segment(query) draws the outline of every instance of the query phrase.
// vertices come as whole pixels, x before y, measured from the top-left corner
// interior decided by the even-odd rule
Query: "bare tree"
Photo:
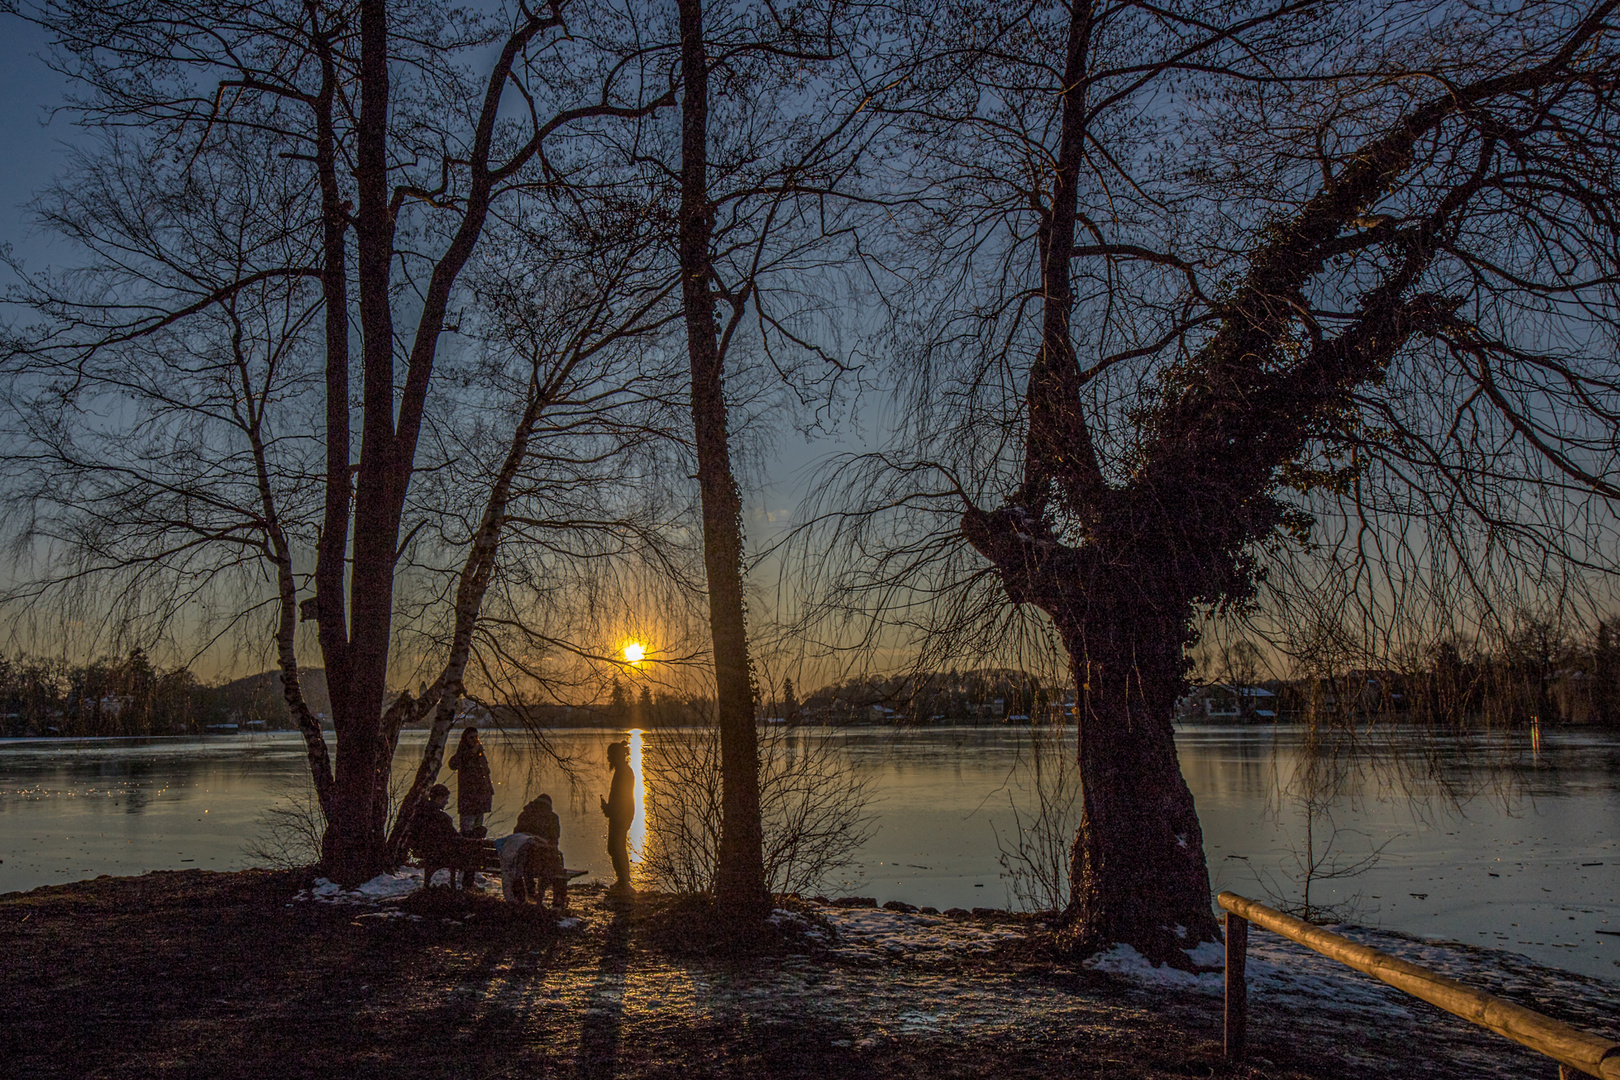
[[[722,788],[721,834],[719,838],[716,895],[722,904],[743,914],[767,910],[759,800],[758,751],[743,595],[742,505],[731,464],[723,383],[723,351],[710,265],[714,223],[709,188],[709,56],[702,0],[679,0],[682,100],[679,243],[698,478],[702,501],[705,560],[714,655]]]
[[[1030,740],[1026,753],[1021,753],[1016,765],[1020,784],[1033,799],[1033,805],[1021,811],[1012,792],[1008,794],[1015,832],[1005,840],[997,833],[998,859],[1013,899],[1024,909],[1056,916],[1067,909],[1070,896],[1070,847],[1079,823],[1080,788],[1075,747],[1062,716],[1029,727]]]
[[[83,122],[186,182],[195,170],[220,169],[223,193],[252,170],[232,170],[217,151],[243,145],[285,167],[289,188],[275,243],[256,245],[226,274],[232,252],[211,252],[211,276],[188,275],[175,259],[156,258],[163,275],[147,276],[146,234],[93,220],[77,235],[107,277],[132,288],[121,294],[67,294],[42,281],[31,298],[41,315],[13,354],[28,389],[133,342],[189,333],[196,319],[215,319],[263,290],[294,294],[318,342],[319,450],[303,474],[321,490],[312,597],[299,598],[297,568],[279,507],[262,499],[258,512],[212,539],[266,550],[276,573],[277,642],[288,704],[306,737],[315,790],[328,822],[321,855],[329,872],[344,882],[363,879],[386,861],[387,778],[398,728],[458,693],[455,665],[418,700],[403,695],[385,710],[399,560],[409,534],[403,528],[441,342],[450,326],[459,281],[485,231],[493,207],[522,183],[548,176],[547,143],[563,135],[646,115],[672,97],[644,94],[634,65],[585,55],[563,25],[563,2],[480,15],[445,5],[317,4],[144,5],[138,10],[69,1],[31,8],[28,14],[56,38],[56,61],[83,93],[73,104]],[[299,616],[316,621],[338,736],[334,757],[299,692],[294,640]],[[475,605],[501,514],[497,495],[465,576],[462,606]],[[488,77],[471,77],[466,63],[482,56]],[[294,286],[319,283],[318,304]],[[358,456],[350,394],[358,394]],[[173,498],[187,502],[195,489],[172,486]],[[180,561],[167,550],[146,565]]]
[[[767,889],[772,893],[803,893],[819,887],[848,864],[874,831],[872,782],[852,768],[838,736],[791,725],[772,725],[761,735],[759,783],[762,829],[762,858]],[[715,728],[707,726],[655,739],[647,759],[649,842],[643,867],[654,880],[683,892],[715,892],[718,882],[719,853],[723,827],[721,751]]]
[[[741,500],[733,462],[726,380],[728,356],[735,372],[739,352],[798,392],[846,369],[833,350],[817,344],[812,284],[826,252],[846,250],[841,204],[858,193],[850,184],[872,129],[860,64],[850,62],[857,36],[843,3],[808,2],[750,7],[706,6],[702,0],[677,0],[681,101],[678,168],[670,167],[678,189],[676,252],[691,378],[691,408],[702,519],[722,772],[722,823],[714,892],[726,910],[761,917],[769,908],[760,803],[754,681],[746,620]],[[823,365],[806,379],[800,356]],[[811,95],[825,96],[815,108],[804,107]],[[719,101],[719,126],[710,118]]]
[[[932,25],[971,48],[942,49],[934,95],[909,106],[922,147],[912,166],[949,177],[916,220],[922,271],[896,339],[909,367],[914,419],[893,453],[856,464],[858,505],[934,511],[938,531],[914,525],[886,546],[873,516],[834,518],[845,549],[877,548],[916,585],[969,595],[985,581],[959,552],[965,541],[1013,604],[1038,608],[1063,646],[1082,694],[1080,756],[1084,809],[1074,848],[1070,920],[1079,949],[1127,941],[1152,958],[1181,963],[1185,948],[1217,937],[1197,816],[1178,767],[1169,724],[1201,619],[1252,610],[1269,569],[1317,537],[1340,552],[1402,535],[1404,513],[1436,511],[1445,491],[1452,522],[1476,522],[1482,543],[1521,539],[1545,552],[1592,556],[1564,539],[1568,516],[1607,514],[1618,384],[1583,342],[1602,335],[1614,280],[1613,89],[1617,70],[1612,5],[1527,4],[1509,14],[1466,7],[1234,5],[1210,17],[1205,7],[1076,2],[1032,5],[1001,17],[987,9]],[[1358,494],[1371,483],[1435,498],[1375,505]],[[1537,500],[1551,472],[1557,497]]]
[[[534,231],[566,219],[552,213],[528,224],[529,245],[506,236],[507,257],[483,271],[482,308],[489,311],[488,360],[474,366],[481,386],[473,402],[486,402],[488,381],[511,380],[497,399],[509,403],[493,417],[443,425],[459,446],[428,491],[422,521],[458,502],[454,489],[487,492],[483,506],[464,515],[455,534],[424,543],[424,553],[467,549],[459,573],[434,573],[455,596],[440,608],[451,614],[448,655],[424,698],[438,701],[414,781],[404,798],[390,834],[391,858],[403,859],[416,809],[437,777],[470,664],[484,654],[483,684],[493,690],[537,669],[515,659],[539,641],[577,653],[600,653],[585,643],[602,640],[603,607],[575,608],[524,588],[520,603],[502,602],[486,613],[486,595],[498,580],[497,555],[529,581],[544,575],[549,591],[581,590],[599,605],[604,597],[586,583],[604,578],[604,562],[626,562],[685,581],[687,577],[669,527],[683,518],[684,504],[667,505],[657,471],[673,436],[675,373],[657,362],[656,340],[672,317],[669,279],[650,255],[656,240],[625,207],[613,209],[582,226],[575,207],[572,245]],[[641,483],[627,482],[637,462],[654,471]],[[480,446],[503,448],[501,457],[483,461]],[[518,584],[510,568],[500,583],[508,592]],[[437,571],[426,559],[412,562],[413,569]]]

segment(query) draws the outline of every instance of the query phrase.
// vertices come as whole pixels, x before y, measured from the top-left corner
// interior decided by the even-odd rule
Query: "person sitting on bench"
[[[480,842],[462,837],[446,810],[450,793],[448,786],[436,784],[429,790],[427,800],[416,814],[412,836],[412,846],[423,866],[425,887],[429,886],[437,870],[442,867],[449,869],[451,887],[457,887],[457,871],[461,874],[460,888],[466,888],[478,870],[481,859]]]

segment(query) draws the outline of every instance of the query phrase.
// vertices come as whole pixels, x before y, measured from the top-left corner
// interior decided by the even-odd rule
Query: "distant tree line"
[[[627,687],[622,680],[615,678],[610,683],[608,701],[588,704],[549,703],[537,704],[505,704],[491,706],[490,712],[494,725],[506,729],[537,728],[600,727],[653,729],[697,726],[712,722],[714,704],[712,699],[690,697],[662,690],[655,694],[649,686]]]
[[[857,677],[831,684],[809,694],[793,715],[784,716],[804,722],[837,724],[877,720],[881,722],[910,723],[969,720],[997,721],[1012,716],[1043,716],[1053,702],[1062,699],[1061,691],[1043,685],[1035,675],[1015,669],[990,668],[961,671],[953,668],[946,671],[908,672],[902,675]]]
[[[1390,673],[1376,697],[1378,707],[1408,712],[1413,721],[1442,726],[1526,727],[1535,723],[1620,725],[1620,619],[1599,620],[1588,632],[1573,632],[1547,617],[1521,615],[1506,636],[1494,645],[1448,638],[1429,647],[1410,671]]]
[[[1234,717],[1242,721],[1328,722],[1380,718],[1438,728],[1500,729],[1528,727],[1536,723],[1620,726],[1620,618],[1599,619],[1590,627],[1573,629],[1549,616],[1521,612],[1495,639],[1446,636],[1408,652],[1391,666],[1369,667],[1344,657],[1338,663],[1314,656],[1288,679],[1265,678],[1258,650],[1245,641],[1225,650],[1220,664],[1200,674],[1199,683],[1177,708],[1180,718]],[[1223,711],[1210,713],[1210,702]]]
[[[828,684],[800,698],[791,677],[779,687],[754,687],[755,717],[763,722],[834,726],[869,723],[922,723],[946,721],[995,721],[1018,716],[1045,718],[1054,703],[1073,700],[1073,690],[1044,685],[1034,674],[1014,669],[988,668],[960,671],[953,668],[946,671],[909,671],[900,674],[856,676]],[[610,682],[606,701],[588,704],[557,703],[491,706],[492,723],[501,728],[631,727],[647,729],[701,726],[712,723],[714,699],[658,690],[647,685],[629,686],[617,677]]]
[[[213,686],[200,682],[187,667],[163,668],[155,665],[142,649],[135,648],[122,658],[105,658],[80,665],[19,654],[11,658],[0,656],[0,731],[9,738],[42,735],[93,737],[191,734],[201,732],[205,725],[239,718],[251,709],[251,691],[237,682]],[[286,726],[285,710],[264,710],[267,726]]]

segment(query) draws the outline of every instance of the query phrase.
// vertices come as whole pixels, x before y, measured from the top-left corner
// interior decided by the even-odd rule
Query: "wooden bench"
[[[471,851],[471,840],[458,841],[457,849],[413,847],[412,852],[423,872],[423,888],[428,888],[439,870],[449,870],[451,889],[457,888],[457,873],[461,874],[460,887],[465,888],[472,874],[482,868],[483,854],[480,850],[475,857]]]
[[[493,840],[480,838],[476,864],[470,860],[452,865],[444,853],[418,854],[418,860],[424,872],[424,888],[428,887],[438,870],[448,869],[451,875],[451,886],[455,888],[458,869],[463,875],[461,887],[465,888],[469,871],[491,873],[498,876],[501,872],[499,853]],[[586,874],[588,870],[564,869],[561,874],[548,876],[541,885],[541,895],[534,897],[537,903],[542,901],[544,885],[549,884],[552,894],[552,907],[557,910],[566,910],[569,882]]]

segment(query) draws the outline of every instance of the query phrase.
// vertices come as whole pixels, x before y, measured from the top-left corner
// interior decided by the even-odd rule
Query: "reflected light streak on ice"
[[[645,775],[643,767],[643,730],[632,728],[629,732],[629,763],[635,777],[635,814],[629,833],[629,854],[633,870],[638,870],[643,860],[646,832],[645,803]]]

